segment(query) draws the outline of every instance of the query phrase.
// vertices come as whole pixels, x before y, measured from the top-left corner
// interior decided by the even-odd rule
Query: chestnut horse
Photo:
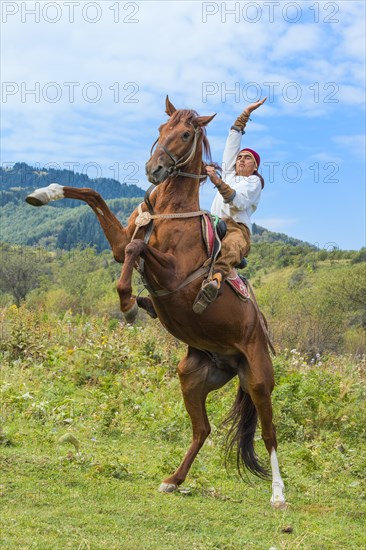
[[[170,119],[160,127],[156,147],[146,165],[146,174],[155,189],[131,215],[127,228],[123,227],[98,193],[91,189],[82,189],[52,184],[46,188],[38,189],[26,199],[31,205],[39,206],[60,198],[69,198],[84,201],[93,209],[110,244],[116,261],[124,264],[117,287],[121,309],[131,321],[137,311],[136,297],[132,295],[132,272],[138,261],[152,299],[150,313],[155,311],[164,327],[174,336],[187,344],[187,353],[178,365],[178,370],[184,402],[192,424],[193,440],[182,462],[175,472],[163,481],[159,489],[164,492],[174,492],[184,480],[196,456],[211,431],[206,411],[205,403],[208,393],[224,385],[237,374],[240,386],[230,416],[232,424],[229,434],[228,448],[237,447],[237,460],[240,472],[241,464],[255,474],[264,477],[269,474],[259,461],[254,450],[254,436],[259,416],[264,443],[269,454],[272,473],[272,505],[278,508],[285,507],[284,486],[278,466],[276,433],[272,420],[271,392],[274,386],[274,374],[265,334],[258,310],[252,300],[242,301],[225,282],[217,298],[200,316],[193,312],[192,305],[208,271],[207,253],[201,231],[201,212],[199,206],[199,182],[206,177],[202,156],[204,151],[210,156],[205,127],[215,116],[200,116],[193,110],[176,110],[167,97],[165,110]]]

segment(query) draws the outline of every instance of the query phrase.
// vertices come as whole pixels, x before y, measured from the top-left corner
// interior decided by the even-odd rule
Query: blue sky
[[[365,1],[285,1],[230,2],[168,1],[120,2],[107,0],[96,2],[95,1],[1,2],[2,136],[2,165],[21,161],[42,166],[50,163],[94,176],[112,177],[147,188],[144,166],[159,125],[165,120],[164,103],[166,93],[178,108],[194,108],[201,114],[218,114],[207,129],[214,160],[220,162],[228,129],[246,104],[268,95],[267,103],[254,113],[242,143],[258,151],[262,159],[262,171],[266,184],[259,207],[251,220],[274,231],[280,231],[325,248],[357,249],[365,245],[365,175],[364,160],[365,138]],[[201,206],[209,208],[214,194],[213,185],[207,182],[201,189]]]

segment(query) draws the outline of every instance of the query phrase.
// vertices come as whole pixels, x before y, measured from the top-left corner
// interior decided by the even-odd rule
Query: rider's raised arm
[[[225,179],[225,175],[231,172],[235,171],[235,165],[238,154],[240,150],[241,144],[241,138],[245,127],[250,115],[245,109],[239,116],[234,123],[230,130],[225,146],[223,157],[222,165],[223,175],[223,179]]]
[[[223,178],[225,181],[225,176],[235,171],[235,165],[238,154],[240,150],[242,134],[252,112],[255,110],[265,102],[267,98],[265,98],[257,102],[250,104],[238,117],[235,121],[229,132],[224,151],[222,164]]]
[[[222,164],[222,179],[226,179],[229,174],[235,172],[235,166],[237,157],[240,150],[242,133],[239,131],[230,128],[229,134],[227,138],[223,155]]]

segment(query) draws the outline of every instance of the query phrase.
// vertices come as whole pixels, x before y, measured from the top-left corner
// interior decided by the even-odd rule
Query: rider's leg
[[[222,282],[230,273],[233,268],[240,263],[243,258],[248,255],[251,243],[250,238],[250,231],[246,225],[235,222],[232,218],[225,219],[227,226],[227,232],[222,242],[221,251],[215,264],[215,271],[211,280],[204,282],[193,306],[194,313],[201,314],[205,311],[207,306],[215,300],[218,294]]]
[[[223,278],[226,278],[230,273],[233,267],[239,264],[243,258],[247,256],[250,250],[251,242],[251,238],[249,228],[244,224],[238,223],[229,218],[230,219],[225,220],[227,225],[227,233],[222,242],[221,251],[215,264],[215,271],[219,271],[223,274]]]

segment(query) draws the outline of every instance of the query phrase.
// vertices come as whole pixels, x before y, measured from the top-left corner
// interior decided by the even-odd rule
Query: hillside
[[[98,251],[109,249],[109,245],[93,212],[87,205],[74,208],[69,207],[63,208],[55,208],[51,205],[45,208],[33,208],[20,199],[15,203],[9,203],[1,208],[0,237],[2,242],[51,248],[69,249],[78,246],[95,246]],[[140,198],[120,198],[107,201],[111,209],[117,216],[122,224],[126,223],[130,214],[142,199]]]
[[[36,188],[48,186],[51,182],[56,182],[62,185],[71,185],[75,187],[90,187],[101,193],[122,223],[126,223],[129,216],[146,192],[135,185],[122,184],[114,179],[106,178],[91,179],[85,174],[75,173],[69,170],[60,170],[52,168],[37,169],[24,163],[17,163],[10,169],[0,168],[0,212],[1,216],[0,227],[0,241],[17,244],[68,249],[78,246],[95,246],[99,252],[110,247],[93,213],[89,207],[80,202],[67,199],[51,203],[48,208],[40,209],[31,208],[25,202],[26,196]]]
[[[37,169],[24,163],[16,163],[11,170],[0,167],[0,242],[67,249],[77,246],[95,246],[98,251],[108,249],[109,245],[92,211],[80,202],[67,199],[51,203],[47,208],[37,209],[31,208],[25,202],[26,196],[37,188],[47,186],[51,183],[56,182],[62,185],[71,185],[75,187],[90,187],[101,193],[103,197],[122,223],[125,224],[129,216],[145,194],[144,190],[134,185],[121,184],[115,180],[106,178],[90,179],[87,175],[51,168]],[[273,232],[253,223],[253,243],[279,243],[294,247],[303,246],[314,249],[310,244],[283,234]]]
[[[0,180],[1,198],[0,205],[4,206],[10,202],[16,204],[20,200],[24,200],[25,196],[36,188],[45,187],[52,183],[56,182],[65,186],[71,186],[79,188],[84,187],[90,187],[102,194],[104,199],[143,197],[145,193],[144,190],[135,185],[122,184],[117,180],[109,178],[103,178],[91,179],[85,174],[79,173],[64,169],[46,168],[37,168],[30,166],[25,163],[16,163],[11,169],[0,167]],[[56,208],[65,208],[69,207],[74,208],[80,205],[75,201],[68,199],[51,204]]]

